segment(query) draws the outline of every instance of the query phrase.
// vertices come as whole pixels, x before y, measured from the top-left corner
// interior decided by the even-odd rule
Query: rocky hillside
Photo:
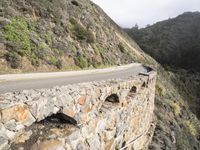
[[[199,64],[200,56],[200,12],[187,12],[175,18],[159,22],[151,26],[145,27],[147,28],[138,29],[137,26],[130,29],[126,29],[127,33],[133,38],[135,39],[140,46],[145,52],[149,54],[162,64],[185,69],[189,70],[200,71],[200,62]]]
[[[14,1],[10,0],[0,0],[0,73],[15,72],[51,71],[58,70],[64,70],[84,68],[95,67],[102,67],[121,64],[130,63],[130,62],[145,59],[141,51],[140,52],[136,51],[137,45],[132,41],[133,48],[126,44],[126,42],[123,38],[122,34],[118,27],[112,21],[100,8],[88,0],[58,0],[60,1],[52,0],[18,0]]]
[[[188,92],[185,87],[181,92],[175,81],[182,84],[186,87],[186,83],[178,79],[174,73],[165,70],[153,59],[142,51],[135,42],[128,37],[100,8],[88,0],[13,0],[0,0],[0,72],[4,73],[48,71],[75,69],[94,67],[105,67],[109,65],[115,65],[133,62],[139,62],[153,67],[158,70],[158,79],[156,87],[156,108],[155,115],[157,116],[156,127],[152,143],[148,149],[175,149],[199,149],[199,141],[200,125],[194,114],[190,110],[187,104],[187,97],[183,96]]]

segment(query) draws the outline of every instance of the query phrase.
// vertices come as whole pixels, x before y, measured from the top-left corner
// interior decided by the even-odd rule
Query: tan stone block
[[[97,126],[97,121],[99,120],[93,119],[91,121],[90,119],[89,126],[94,130],[95,130]]]
[[[116,128],[112,130],[107,130],[105,133],[104,138],[105,136],[106,141],[108,141],[114,138],[114,137],[116,133]]]
[[[111,150],[112,146],[114,142],[114,139],[111,140],[106,143],[106,145],[105,150]]]
[[[84,105],[86,101],[86,96],[81,96],[78,101],[78,102],[80,105]]]
[[[35,120],[31,114],[28,108],[29,107],[24,104],[20,104],[22,105],[18,105],[7,109],[5,109],[1,111],[2,119],[2,120],[4,123],[12,119],[14,119],[18,122],[20,122],[25,125],[31,125]]]
[[[81,122],[87,122],[89,117],[88,116],[85,112],[84,114],[81,114],[80,117]]]
[[[71,109],[65,108],[64,107],[63,112],[64,114],[68,115],[68,116],[73,118],[76,114],[76,112]]]
[[[127,100],[125,100],[121,102],[121,106],[124,107],[128,107],[129,106]]]
[[[25,143],[25,141],[27,141],[30,137],[32,135],[32,131],[28,131],[28,132],[21,133],[17,133],[16,137],[15,135],[14,143],[17,144],[21,143]]]
[[[70,125],[64,128],[54,128],[50,129],[50,131],[57,135],[59,137],[66,137],[66,136],[71,134],[73,132],[77,130],[77,129],[74,125]]]
[[[132,129],[135,130],[137,130],[139,127],[139,118],[137,117],[135,117],[131,119],[131,124],[130,124]]]
[[[45,141],[38,144],[37,143],[33,145],[34,146],[30,149],[33,150],[52,150],[61,149],[65,149],[61,147],[63,147],[63,143],[61,141],[57,140],[48,140],[50,141]]]
[[[90,112],[91,110],[91,108],[89,104],[87,105],[85,105],[81,107],[81,112],[86,113]]]

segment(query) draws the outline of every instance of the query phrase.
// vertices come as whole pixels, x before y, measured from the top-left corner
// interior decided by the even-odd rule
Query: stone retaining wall
[[[8,93],[0,95],[0,149],[17,149],[15,148],[38,150],[52,150],[56,149],[61,150],[67,149],[80,150],[88,149],[95,150],[104,149],[108,150],[113,149],[125,149],[125,148],[138,150],[141,149],[146,149],[151,138],[151,132],[153,129],[153,116],[156,76],[156,72],[152,71],[147,74],[143,74],[124,80],[116,79],[108,81],[85,83],[70,85],[59,87],[55,87],[51,89],[31,90],[13,93]],[[69,123],[66,125],[54,125],[49,128],[49,124],[36,124],[51,115],[56,113],[65,114],[69,119]],[[37,130],[31,126],[37,126]],[[48,127],[48,133],[46,129],[44,129]]]

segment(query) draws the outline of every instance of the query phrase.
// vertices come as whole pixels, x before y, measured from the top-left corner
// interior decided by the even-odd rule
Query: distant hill
[[[151,26],[145,27],[147,28],[138,29],[137,26],[130,29],[124,29],[139,45],[145,52],[149,54],[162,64],[167,65],[183,68],[191,70],[200,71],[200,16],[200,12],[187,12],[175,18],[159,22]]]

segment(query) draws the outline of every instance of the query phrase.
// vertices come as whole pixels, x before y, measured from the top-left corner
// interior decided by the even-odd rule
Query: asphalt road
[[[58,73],[60,72],[54,73],[47,73],[23,74],[20,76],[19,74],[15,75],[0,75],[0,94],[6,93],[9,92],[18,92],[24,90],[35,89],[50,88],[55,86],[59,86],[78,83],[96,81],[106,80],[109,79],[120,78],[122,79],[127,78],[131,76],[135,76],[139,74],[140,73],[147,73],[147,69],[143,66],[139,64],[132,64],[130,65],[122,66],[118,67],[105,69],[101,69],[90,71],[82,71],[64,72]]]

